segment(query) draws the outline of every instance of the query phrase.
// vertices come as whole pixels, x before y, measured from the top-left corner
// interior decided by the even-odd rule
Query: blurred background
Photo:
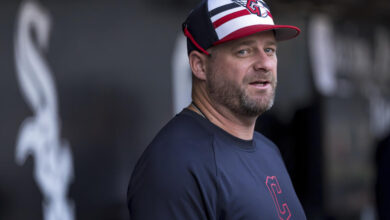
[[[65,0],[2,0],[0,4],[0,152],[0,219],[10,220],[29,219],[65,220],[86,219],[128,220],[126,204],[127,185],[135,163],[149,142],[166,122],[190,102],[191,75],[187,62],[185,40],[181,32],[181,23],[199,0]],[[359,219],[363,220],[390,219],[390,144],[390,2],[386,0],[365,1],[361,0],[267,0],[276,23],[294,25],[301,28],[302,34],[296,39],[278,44],[278,91],[273,109],[259,118],[256,129],[272,139],[280,148],[298,195],[309,219]]]

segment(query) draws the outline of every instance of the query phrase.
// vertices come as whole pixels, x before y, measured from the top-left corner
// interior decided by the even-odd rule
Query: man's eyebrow
[[[256,43],[255,40],[245,40],[238,42],[233,46],[235,47],[245,45],[251,45]]]
[[[277,46],[277,42],[276,41],[270,40],[271,41],[267,41],[265,44],[265,45],[270,46]]]
[[[255,40],[244,40],[239,42],[238,42],[232,46],[234,47],[232,48],[236,48],[242,46],[249,46],[257,43],[256,42]],[[270,46],[277,46],[277,42],[272,40],[269,40],[265,42],[265,45]]]
[[[235,50],[243,46],[251,46],[255,44],[256,42],[253,40],[245,40],[237,42],[236,42],[231,46],[231,50]]]

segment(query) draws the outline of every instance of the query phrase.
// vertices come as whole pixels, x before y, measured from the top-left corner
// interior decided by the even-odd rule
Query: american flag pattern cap
[[[190,14],[187,19],[183,24],[183,29],[184,33],[187,37],[188,53],[195,49],[208,54],[206,50],[212,46],[247,36],[261,31],[274,30],[276,40],[281,41],[294,38],[299,35],[300,29],[294,26],[286,25],[275,25],[273,19],[270,9],[266,3],[262,0],[203,0]]]

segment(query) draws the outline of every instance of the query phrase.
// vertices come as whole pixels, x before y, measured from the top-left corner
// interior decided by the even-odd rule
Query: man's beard
[[[256,97],[250,97],[245,88],[240,86],[241,84],[230,81],[224,78],[216,79],[214,73],[210,73],[207,82],[206,86],[212,100],[226,107],[233,112],[239,115],[244,116],[253,117],[258,116],[268,110],[273,106],[277,81],[276,80],[271,73],[266,73],[269,75],[268,80],[271,85],[271,92],[265,92],[265,90],[263,94],[257,94]],[[243,79],[242,85],[249,86],[248,82],[254,77],[252,76],[248,76]]]

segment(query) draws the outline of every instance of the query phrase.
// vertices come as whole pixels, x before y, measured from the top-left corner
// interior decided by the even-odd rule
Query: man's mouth
[[[249,84],[258,88],[265,88],[271,85],[271,82],[267,80],[257,80],[259,81],[254,81],[250,83]]]

